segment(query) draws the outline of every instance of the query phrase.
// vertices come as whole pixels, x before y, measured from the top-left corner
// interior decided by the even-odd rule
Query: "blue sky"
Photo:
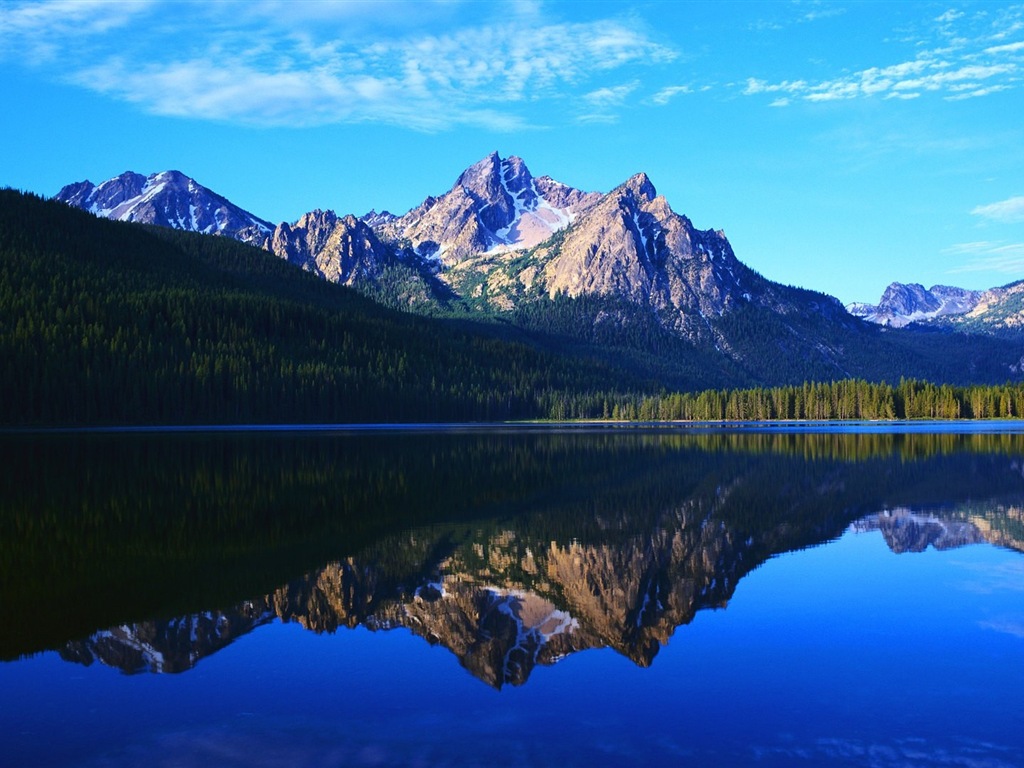
[[[372,208],[400,213],[449,188],[461,170],[492,151],[523,157],[532,171],[586,190],[606,191],[644,170],[671,205],[701,229],[724,229],[740,259],[772,280],[828,292],[844,301],[876,301],[891,280],[985,288],[1024,278],[1024,5],[998,2],[471,2],[467,0],[345,2],[105,0],[0,1],[0,184],[52,196],[66,183],[87,179],[98,182],[129,169],[144,173],[176,168],[267,220],[292,221],[314,207],[361,214]]]

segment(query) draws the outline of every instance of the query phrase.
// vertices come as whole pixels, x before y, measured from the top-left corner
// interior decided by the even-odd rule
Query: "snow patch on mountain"
[[[500,179],[502,189],[513,203],[514,216],[511,222],[493,233],[495,244],[488,252],[493,253],[527,249],[536,246],[548,239],[555,233],[572,223],[575,215],[571,208],[563,209],[555,206],[540,193],[533,178],[519,159],[514,157],[502,161]],[[521,165],[522,173],[517,178],[515,160]],[[519,188],[513,188],[516,180],[520,181]]]
[[[259,244],[274,230],[271,224],[238,207],[180,172],[171,170],[145,176],[129,171],[96,185],[86,181],[66,186],[59,191],[55,198],[88,211],[102,218],[151,224],[187,231],[228,236],[247,242]]]

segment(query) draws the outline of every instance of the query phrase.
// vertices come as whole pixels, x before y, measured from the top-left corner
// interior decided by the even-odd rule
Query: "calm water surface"
[[[0,764],[15,766],[441,766],[820,765],[997,767],[1024,765],[1024,435],[1004,424],[959,435],[957,426],[905,429],[501,430],[148,433],[0,437]]]

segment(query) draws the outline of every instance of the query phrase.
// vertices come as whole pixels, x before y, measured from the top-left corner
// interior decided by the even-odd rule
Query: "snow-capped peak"
[[[260,242],[274,229],[271,224],[236,206],[179,171],[169,170],[145,176],[129,171],[96,185],[86,181],[66,186],[57,194],[56,198],[104,218],[145,223],[208,234],[219,234],[250,242]]]
[[[512,204],[512,217],[508,224],[494,231],[494,245],[490,252],[527,249],[536,246],[570,224],[575,216],[571,207],[561,208],[554,205],[538,190],[536,182],[520,157],[512,156],[501,161],[499,178],[502,190]]]

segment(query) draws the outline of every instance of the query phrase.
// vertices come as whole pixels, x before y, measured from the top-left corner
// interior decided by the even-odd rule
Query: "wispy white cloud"
[[[1009,53],[1013,53],[1024,50],[1024,41],[1020,41],[1014,43],[996,46],[994,46],[984,49],[984,53],[992,55]]]
[[[677,56],[673,50],[652,40],[639,23],[627,18],[568,23],[543,13],[538,2],[515,2],[507,14],[488,18],[482,6],[473,6],[475,20],[448,16],[449,24],[435,23],[452,3],[385,0],[378,2],[325,3],[233,2],[174,4],[152,0],[127,4],[113,0],[55,0],[0,8],[0,40],[9,60],[30,52],[30,66],[49,67],[55,77],[158,114],[268,126],[364,122],[390,123],[432,132],[461,124],[514,131],[527,125],[520,106],[543,100],[579,102],[588,109],[612,110],[636,87],[602,83],[612,71],[663,64]],[[374,14],[380,18],[382,5],[407,23],[360,24]],[[73,18],[56,26],[50,23],[56,18]],[[418,26],[408,17],[428,17]]]
[[[1024,79],[1024,40],[1001,42],[1011,35],[1024,33],[1024,5],[1006,9],[995,21],[983,12],[970,17],[962,11],[950,10],[935,18],[932,34],[927,40],[917,40],[913,44],[916,49],[913,56],[895,64],[866,68],[822,80],[790,79],[774,82],[758,78],[749,78],[742,92],[747,96],[785,92],[787,98],[773,100],[771,106],[783,106],[797,101],[824,102],[856,99],[877,96],[884,99],[909,100],[931,93],[952,101],[981,97],[1018,87]]]
[[[980,205],[971,210],[971,214],[993,221],[1005,223],[1017,223],[1024,222],[1024,196],[1015,196],[1002,201],[984,205]]]
[[[606,86],[584,94],[581,98],[584,108],[584,112],[576,117],[576,122],[587,124],[612,124],[618,122],[620,109],[627,99],[640,85],[639,80],[615,86]]]
[[[0,59],[17,58],[31,65],[40,65],[59,60],[68,47],[76,48],[81,41],[100,37],[112,31],[130,26],[154,7],[154,0],[51,0],[47,2],[24,2],[0,7]]]
[[[784,30],[793,25],[800,25],[838,17],[846,14],[847,9],[841,5],[821,0],[794,0],[787,6],[783,6],[784,10],[771,19],[760,18],[748,24],[748,28],[756,32],[774,32]]]
[[[804,22],[812,22],[844,15],[847,12],[845,8],[838,6],[830,6],[820,3],[816,3],[814,7],[800,16],[799,21]]]
[[[765,81],[754,78],[748,78],[743,91],[744,95],[754,95],[764,93],[779,93],[796,94],[804,92],[808,87],[808,83],[802,80],[798,81],[784,81],[780,83],[771,84]]]
[[[954,9],[949,9],[937,17],[936,17],[935,21],[941,24],[949,24],[961,18],[965,15],[964,12]]]
[[[594,106],[600,107],[617,106],[622,104],[625,100],[639,85],[638,80],[634,82],[612,87],[604,87],[588,93],[583,96],[583,100]]]
[[[666,105],[676,96],[682,94],[692,94],[694,91],[692,87],[688,85],[677,85],[663,88],[657,92],[651,97],[650,102],[655,105],[662,106]]]
[[[987,271],[1018,275],[1024,273],[1024,243],[1012,243],[1004,241],[980,241],[957,244],[945,249],[943,253],[955,256],[965,257],[965,262],[946,271],[951,274]]]

